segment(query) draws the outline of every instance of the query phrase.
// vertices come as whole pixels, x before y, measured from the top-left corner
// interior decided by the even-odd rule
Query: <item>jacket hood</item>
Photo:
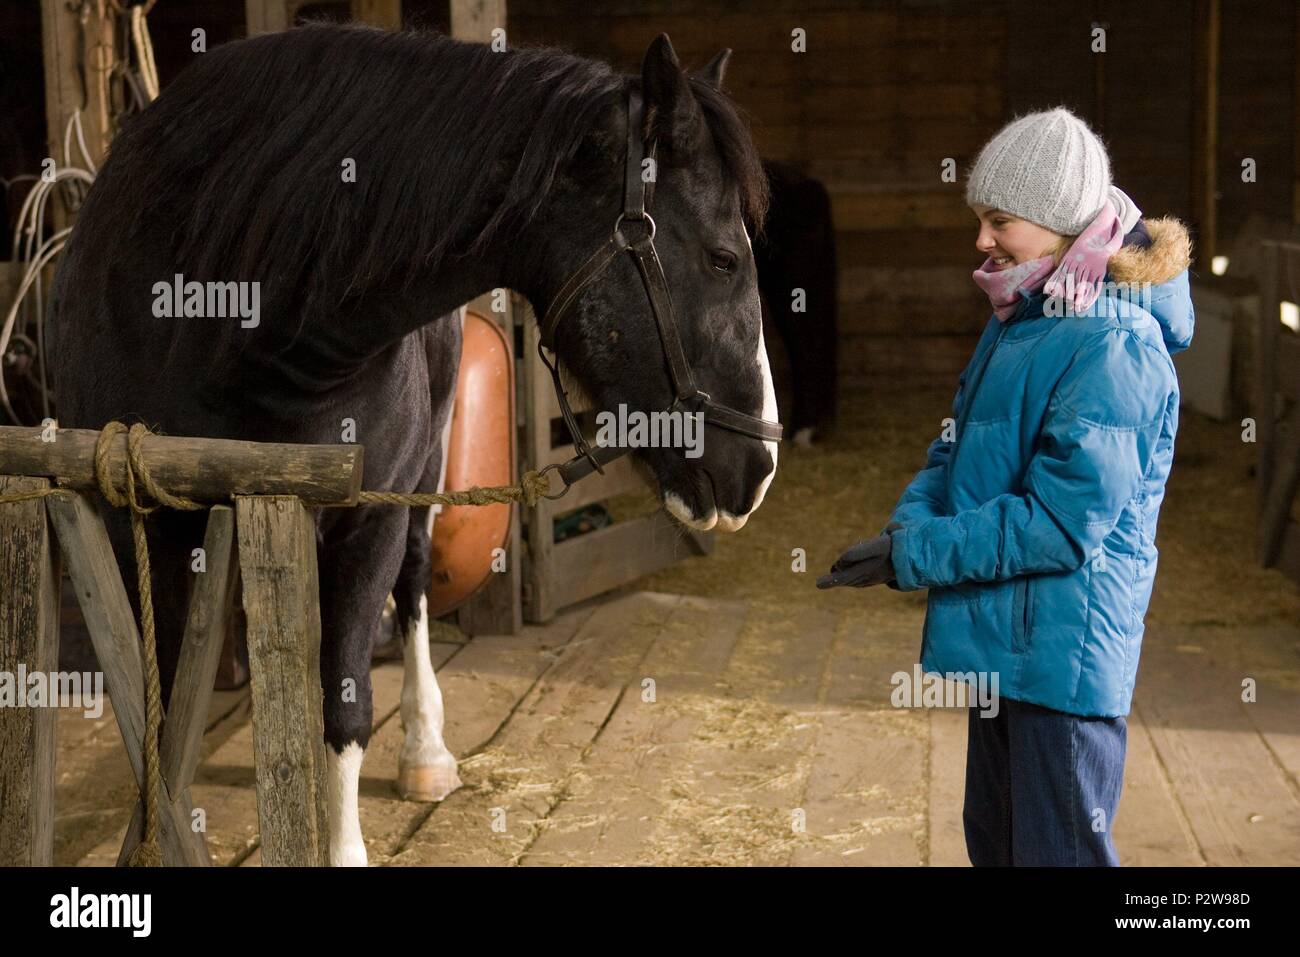
[[[1171,355],[1189,347],[1193,335],[1194,315],[1187,272],[1191,259],[1191,238],[1186,226],[1173,216],[1142,220],[1151,239],[1150,246],[1127,245],[1121,248],[1108,262],[1108,272],[1113,281],[1129,283],[1149,283],[1151,287],[1151,301],[1149,310],[1160,326],[1167,350]]]

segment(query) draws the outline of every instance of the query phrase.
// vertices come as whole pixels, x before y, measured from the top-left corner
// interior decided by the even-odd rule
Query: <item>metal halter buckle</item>
[[[635,242],[629,242],[621,229],[624,220],[628,218],[625,212],[620,212],[614,225],[613,236],[620,251],[625,250],[632,246],[653,241],[656,231],[656,225],[654,220],[648,212],[642,213],[642,220],[648,223],[648,234]]]

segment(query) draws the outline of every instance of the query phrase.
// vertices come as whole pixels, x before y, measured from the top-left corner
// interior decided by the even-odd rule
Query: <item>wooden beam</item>
[[[93,43],[97,38],[102,49],[93,56],[113,58],[113,36],[110,15],[95,23],[88,22],[85,33],[79,18],[79,4],[71,4],[64,0],[41,0],[42,22],[42,40],[46,97],[47,149],[60,169],[65,163],[63,144],[69,121],[83,102],[82,128],[88,152],[96,166],[103,160],[108,140],[107,100],[83,86],[81,64],[87,39]],[[73,134],[72,164],[81,167],[84,163]],[[96,19],[96,2],[84,5],[90,22]],[[87,66],[87,82],[93,84],[94,71]]]
[[[1255,347],[1255,385],[1254,406],[1255,434],[1258,456],[1256,472],[1257,496],[1257,522],[1263,522],[1265,506],[1272,485],[1276,436],[1276,381],[1277,367],[1275,360],[1279,335],[1280,295],[1279,290],[1280,258],[1289,254],[1275,241],[1265,240],[1260,242],[1260,306]]]
[[[245,0],[246,20],[246,34],[251,37],[259,34],[287,30],[292,24],[296,10],[300,4],[297,0]]]
[[[204,543],[206,570],[197,578],[191,598],[162,747],[162,763],[170,793],[174,796],[191,784],[196,773],[218,662],[232,612],[238,573],[237,556],[235,552],[235,518],[233,508],[215,505],[210,511]]]
[[[0,670],[18,683],[20,667],[28,674],[58,671],[59,566],[42,499],[0,505],[0,618]],[[17,700],[0,707],[0,867],[49,866],[53,864],[57,699],[42,706],[17,707]],[[0,494],[33,491],[49,487],[45,479],[0,476]]]
[[[507,0],[450,0],[450,35],[456,38],[476,42],[490,42],[492,38],[492,30],[499,27],[506,28]]]
[[[1218,102],[1220,27],[1220,0],[1196,0],[1194,58],[1192,207],[1198,227],[1195,259],[1205,269],[1217,252],[1217,196]]]
[[[1300,11],[1296,11],[1294,23],[1293,61],[1293,223],[1300,224]]]
[[[351,0],[351,14],[354,21],[393,30],[399,30],[402,26],[402,7],[401,0]]]
[[[362,481],[363,447],[356,445],[300,445],[152,435],[144,440],[143,459],[153,479],[169,492],[203,502],[227,502],[232,495],[292,495],[311,505],[354,505]],[[98,489],[93,465],[97,431],[77,429],[57,429],[54,441],[44,441],[41,427],[0,426],[0,469],[6,473],[59,478],[63,486],[81,490]],[[112,476],[123,476],[127,458],[127,436],[117,435],[109,446],[108,467]]]
[[[520,317],[523,327],[520,385],[517,392],[519,406],[524,409],[523,437],[523,468],[540,469],[551,460],[550,409],[554,401],[552,380],[536,351],[538,333],[535,313],[529,307]],[[525,552],[524,580],[521,587],[524,620],[535,623],[548,622],[559,609],[554,596],[552,583],[554,556],[553,520],[560,500],[541,498],[532,508],[520,507],[527,524],[527,548]],[[598,481],[598,477],[585,480]]]
[[[329,862],[325,758],[320,661],[321,629],[315,522],[299,500],[287,496],[239,497],[235,502],[243,601],[247,618],[258,813],[264,865],[276,866],[327,866]]]

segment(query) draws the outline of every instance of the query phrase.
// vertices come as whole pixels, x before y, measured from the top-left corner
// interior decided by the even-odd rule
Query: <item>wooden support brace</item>
[[[320,655],[321,628],[315,521],[299,500],[291,496],[240,497],[236,501],[239,559],[248,640],[258,812],[263,862],[270,866],[328,866],[329,854]]]
[[[210,866],[211,858],[201,831],[193,828],[192,805],[187,793],[199,765],[202,740],[222,646],[232,614],[238,570],[234,548],[234,509],[215,505],[210,511],[204,543],[205,571],[198,575],[190,601],[189,611],[168,711],[160,743],[160,757],[164,781],[179,815],[188,821],[198,863]],[[123,865],[143,837],[143,810],[138,804],[117,862]]]
[[[57,553],[49,531],[43,501],[35,499],[0,506],[0,624],[0,666],[16,693],[20,665],[28,672],[54,673],[58,666],[59,571]],[[0,703],[0,867],[52,865],[53,857],[57,701],[47,702],[45,707],[16,707],[17,702]],[[0,494],[33,491],[48,487],[47,480],[0,476]]]
[[[69,493],[45,499],[78,601],[101,667],[133,772],[142,794],[144,789],[144,761],[143,744],[146,731],[143,670],[140,635],[100,512],[94,502],[80,494]],[[159,786],[159,839],[165,866],[200,865],[189,823],[188,809],[168,801],[165,787]]]

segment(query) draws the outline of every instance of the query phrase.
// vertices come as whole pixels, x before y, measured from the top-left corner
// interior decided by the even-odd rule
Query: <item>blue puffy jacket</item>
[[[930,588],[920,656],[924,671],[954,674],[997,672],[1000,695],[1083,716],[1121,716],[1130,709],[1147,609],[1157,564],[1156,523],[1172,461],[1180,394],[1170,355],[1190,345],[1194,321],[1187,271],[1191,244],[1183,224],[1172,218],[1145,221],[1150,247],[1124,246],[1109,262],[1108,280],[1148,284],[1149,301],[1103,294],[1086,316],[1044,316],[1044,295],[1029,296],[1005,324],[992,317],[959,383],[953,406],[956,440],[931,443],[926,467],[911,482],[894,510],[891,554],[899,590]]]

